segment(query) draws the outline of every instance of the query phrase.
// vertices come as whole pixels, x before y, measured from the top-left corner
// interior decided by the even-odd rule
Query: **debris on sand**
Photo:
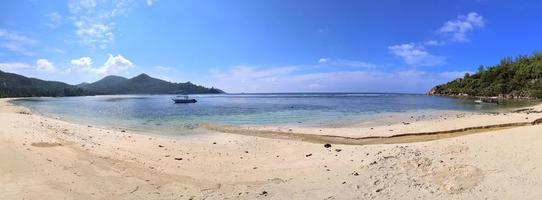
[[[329,148],[333,146],[332,145],[328,143],[324,145],[325,148]]]

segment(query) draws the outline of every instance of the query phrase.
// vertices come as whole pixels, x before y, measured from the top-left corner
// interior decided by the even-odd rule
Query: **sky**
[[[73,84],[96,81],[108,75],[121,75],[129,78],[142,73],[173,82],[187,82],[216,87],[232,93],[243,92],[383,92],[424,93],[435,85],[461,77],[466,73],[476,71],[480,65],[489,66],[497,64],[503,58],[530,54],[542,48],[540,21],[542,17],[542,1],[469,0],[440,1],[434,0],[381,0],[377,1],[351,0],[175,0],[2,0],[0,4],[0,70],[48,80],[56,80]]]

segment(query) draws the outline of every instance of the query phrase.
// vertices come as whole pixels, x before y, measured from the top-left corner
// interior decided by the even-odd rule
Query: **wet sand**
[[[496,114],[467,114],[459,116],[444,116],[439,119],[426,121],[420,120],[375,127],[321,128],[293,127],[228,127],[241,132],[213,129],[204,134],[174,137],[158,136],[118,129],[98,128],[90,124],[75,124],[34,114],[24,108],[15,106],[2,100],[0,106],[0,182],[0,199],[538,199],[542,198],[542,167],[542,126],[535,122],[541,118],[542,105],[516,113]],[[369,137],[392,138],[402,134],[414,134],[465,129],[481,126],[477,129],[447,133],[453,136],[440,137],[436,140],[420,139],[428,135],[409,135],[415,137],[411,141],[391,142],[375,142],[370,145],[347,145],[343,143],[330,141],[308,141],[303,134],[313,137],[329,136],[348,138],[365,138]],[[287,134],[281,135],[265,136],[261,131],[273,131]],[[497,127],[501,124],[514,124],[518,126]]]

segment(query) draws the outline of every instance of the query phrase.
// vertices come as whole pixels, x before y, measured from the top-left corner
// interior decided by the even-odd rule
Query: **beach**
[[[16,106],[3,99],[0,103],[0,179],[0,199],[519,199],[542,199],[542,167],[542,123],[542,105],[505,113],[478,114],[474,113],[445,115],[432,119],[416,117],[408,118],[403,122],[372,127],[367,126],[330,128],[259,126],[236,126],[202,125],[201,129],[208,129],[204,134],[171,137],[116,128],[104,128],[89,124],[77,124],[36,114],[23,107]]]

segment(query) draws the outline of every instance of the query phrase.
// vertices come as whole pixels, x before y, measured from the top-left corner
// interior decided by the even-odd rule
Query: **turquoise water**
[[[15,100],[14,103],[30,108],[35,112],[73,122],[111,127],[150,131],[167,134],[181,134],[194,129],[199,123],[209,123],[243,125],[253,125],[294,124],[304,126],[325,126],[346,121],[367,121],[388,113],[427,112],[464,111],[473,112],[490,112],[504,107],[490,104],[478,105],[471,100],[420,95],[398,94],[320,93],[312,93],[306,94],[232,94],[210,95],[193,95],[199,101],[194,104],[173,104],[168,95],[112,96],[68,97],[54,98],[32,98]]]

